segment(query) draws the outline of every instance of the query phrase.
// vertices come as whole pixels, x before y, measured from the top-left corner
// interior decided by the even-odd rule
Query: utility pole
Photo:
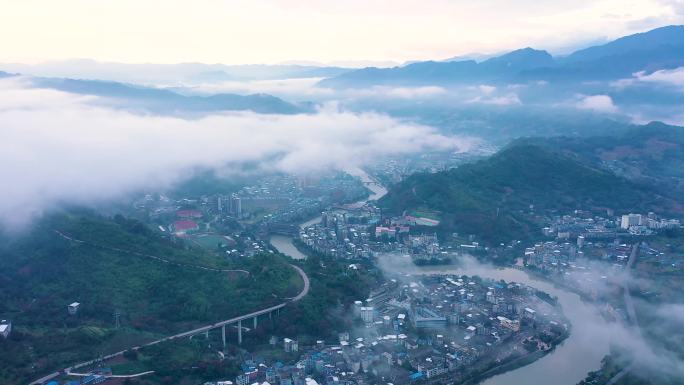
[[[119,310],[115,310],[114,315],[115,324],[115,328],[118,329],[120,328],[120,315],[121,315]]]

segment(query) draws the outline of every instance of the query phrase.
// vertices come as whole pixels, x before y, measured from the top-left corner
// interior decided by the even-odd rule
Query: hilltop
[[[633,181],[657,186],[664,193],[684,195],[684,127],[672,126],[657,122],[643,126],[635,126],[610,136],[580,137],[559,137],[518,139],[517,143],[526,143],[545,147],[554,151],[558,151],[577,160],[608,170]]]
[[[618,211],[625,210],[663,211],[677,206],[675,201],[657,194],[653,188],[637,184],[603,169],[597,168],[541,146],[523,143],[518,143],[505,148],[489,158],[453,169],[432,174],[416,174],[390,188],[389,193],[379,202],[383,207],[398,214],[406,210],[426,209],[440,212],[442,217],[441,232],[448,233],[454,231],[464,234],[474,234],[487,243],[495,243],[527,238],[533,232],[538,231],[531,208],[536,212],[547,210],[569,211],[576,209],[602,210],[608,208]]]

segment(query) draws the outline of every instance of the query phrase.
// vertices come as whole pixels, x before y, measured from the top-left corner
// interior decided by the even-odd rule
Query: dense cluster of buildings
[[[475,277],[434,275],[403,283],[393,279],[376,288],[365,301],[356,301],[352,309],[352,317],[356,319],[358,327],[352,331],[339,332],[335,341],[317,341],[313,346],[300,347],[295,340],[283,338],[283,349],[287,352],[303,351],[289,363],[277,362],[269,363],[259,359],[243,362],[242,373],[235,380],[236,385],[244,385],[265,382],[278,385],[305,385],[308,378],[323,384],[377,384],[381,383],[406,384],[435,379],[447,375],[452,380],[471,375],[473,370],[490,368],[507,359],[521,356],[533,351],[548,350],[568,329],[558,308],[537,296],[536,290],[520,284],[481,280]]]
[[[173,199],[164,194],[147,194],[133,203],[134,215],[155,225],[161,234],[177,240],[182,239],[190,244],[221,251],[228,257],[247,257],[270,249],[267,244],[268,234],[287,234],[296,235],[298,228],[296,224],[320,213],[323,208],[367,197],[368,191],[359,180],[344,173],[335,172],[329,175],[302,177],[287,175],[273,175],[256,180],[253,184],[231,191],[207,195],[196,196],[191,194]]]
[[[620,229],[629,231],[630,234],[635,235],[649,235],[656,231],[666,229],[673,229],[681,227],[680,221],[676,219],[668,219],[659,217],[651,212],[646,215],[629,213],[620,217]]]
[[[650,261],[670,268],[681,265],[681,261],[670,258],[665,253],[650,246],[646,235],[653,235],[657,232],[681,227],[679,220],[662,218],[652,213],[646,215],[638,214],[627,214],[617,217],[607,217],[594,216],[587,212],[577,211],[570,215],[554,217],[549,226],[542,229],[543,234],[547,239],[525,249],[524,254],[520,259],[519,266],[525,266],[553,278],[555,282],[562,283],[595,300],[610,286],[620,287],[621,273],[628,264],[634,241],[638,240],[638,253],[640,261]],[[624,243],[625,239],[631,239],[630,244]]]
[[[682,227],[678,219],[669,219],[660,217],[652,212],[645,215],[629,213],[618,217],[610,215],[605,217],[595,215],[586,211],[577,210],[573,213],[552,218],[549,225],[541,230],[546,237],[554,237],[558,239],[569,240],[580,239],[585,240],[611,240],[619,236],[632,235],[651,235],[658,231]]]
[[[416,263],[431,263],[437,261],[448,261],[453,254],[441,245],[435,233],[422,233],[412,234],[411,229],[416,226],[421,226],[425,229],[438,225],[439,221],[434,219],[407,215],[399,217],[384,218],[378,208],[371,204],[367,204],[358,207],[330,210],[324,211],[321,215],[321,222],[304,228],[299,231],[299,240],[314,251],[328,256],[348,259],[363,258],[369,258],[378,253],[399,253],[411,255]]]

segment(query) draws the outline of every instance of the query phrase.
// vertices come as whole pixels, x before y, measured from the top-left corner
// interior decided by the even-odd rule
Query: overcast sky
[[[166,63],[186,62],[227,63],[273,63],[291,60],[308,60],[322,62],[336,62],[348,60],[402,61],[420,59],[438,59],[469,53],[491,53],[530,45],[559,52],[581,45],[669,24],[682,24],[684,0],[450,0],[92,0],[0,0],[0,62],[34,62],[78,58],[135,63],[145,62]]]

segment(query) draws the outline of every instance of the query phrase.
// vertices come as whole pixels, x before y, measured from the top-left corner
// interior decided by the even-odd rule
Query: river
[[[489,378],[480,384],[485,385],[574,385],[586,377],[587,373],[599,369],[601,359],[608,353],[611,336],[607,331],[611,329],[608,324],[598,313],[595,307],[582,301],[579,295],[555,286],[547,281],[535,279],[523,271],[511,268],[502,269],[470,262],[461,267],[447,266],[416,267],[408,256],[385,256],[379,258],[378,262],[382,268],[396,273],[417,274],[429,274],[434,273],[468,275],[479,275],[480,277],[522,283],[538,289],[556,297],[571,325],[571,334],[555,350],[538,360],[526,366]]]
[[[387,193],[387,189],[375,180],[363,170],[359,168],[352,168],[345,170],[350,175],[358,177],[372,193],[365,199],[353,203],[348,206],[352,207],[359,207],[369,201],[379,199]],[[269,240],[272,245],[280,252],[289,256],[295,259],[306,259],[306,255],[300,252],[292,243],[292,237],[280,235],[272,235]],[[300,228],[305,228],[317,224],[322,220],[321,215],[300,224]]]
[[[415,267],[408,256],[383,256],[377,261],[384,269],[399,273],[414,274],[427,274],[432,273],[478,275],[484,278],[522,283],[538,289],[558,298],[559,303],[572,326],[571,335],[550,353],[535,362],[517,369],[494,376],[482,382],[481,385],[574,385],[586,377],[587,373],[598,369],[602,358],[608,353],[611,336],[607,331],[611,330],[610,326],[598,313],[595,307],[582,301],[578,295],[555,286],[551,283],[533,278],[523,271],[510,268],[500,269],[488,266],[471,263],[461,267],[449,266]],[[275,235],[270,240],[272,245],[279,251],[296,259],[305,259],[306,255],[297,250],[291,237]],[[357,202],[360,206],[368,200],[378,199],[388,192],[384,187],[374,184],[367,185],[373,192],[369,199]],[[362,170],[358,169],[348,173],[359,177],[365,182],[372,182],[371,177]],[[300,225],[304,227],[320,222],[321,218],[317,217]]]

